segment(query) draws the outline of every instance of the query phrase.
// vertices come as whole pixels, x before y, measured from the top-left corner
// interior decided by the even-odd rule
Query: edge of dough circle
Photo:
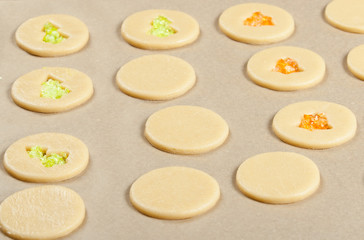
[[[192,43],[198,38],[200,31],[198,22],[192,17],[184,12],[172,10],[158,9],[152,9],[134,13],[126,18],[123,22],[121,28],[121,34],[126,41],[131,45],[138,48],[155,50],[170,49],[181,47]],[[160,16],[165,17],[171,22],[171,26],[177,33],[164,37],[160,37],[152,35],[149,32],[152,26],[152,20]]]
[[[278,42],[286,39],[292,35],[295,29],[293,16],[285,10],[276,6],[272,5],[257,3],[245,3],[230,7],[223,12],[219,18],[219,26],[222,32],[230,38],[236,41],[252,44],[268,44]],[[244,20],[251,17],[254,12],[260,12],[264,15],[272,18],[273,26],[256,26],[258,27],[244,25]]]
[[[52,57],[68,55],[80,51],[87,43],[89,39],[89,32],[87,26],[82,21],[75,17],[69,15],[55,14],[50,15],[44,15],[32,18],[29,19],[20,25],[16,31],[15,36],[16,42],[20,48],[33,55],[44,57]],[[59,32],[65,39],[61,42],[55,44],[48,42],[44,42],[43,39],[45,35],[44,26],[46,23],[50,23],[57,27]]]
[[[260,86],[279,91],[291,91],[309,88],[319,84],[324,79],[326,68],[325,63],[322,57],[316,53],[310,50],[298,47],[290,46],[282,46],[265,49],[254,54],[249,60],[247,64],[247,73],[250,79],[255,83]],[[278,60],[289,58],[297,62],[300,71],[287,74],[275,71],[274,70]]]
[[[364,53],[364,44],[357,46],[350,50],[347,57],[347,64],[348,68],[352,74],[356,77],[361,80],[364,80],[364,57],[363,59]]]
[[[299,102],[288,105],[277,112],[273,119],[272,125],[273,131],[277,137],[281,139],[282,141],[295,146],[312,149],[322,149],[334,147],[345,143],[352,139],[356,135],[357,123],[356,118],[353,112],[346,107],[335,103],[323,101],[306,101],[304,102]],[[312,131],[304,128],[299,127],[302,117],[306,114],[315,114],[324,113],[328,121],[330,129],[313,129]]]

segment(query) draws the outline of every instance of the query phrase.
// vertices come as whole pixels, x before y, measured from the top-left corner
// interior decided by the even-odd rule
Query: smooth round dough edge
[[[87,43],[89,39],[89,32],[87,26],[80,20],[72,16],[59,14],[55,14],[51,15],[43,15],[29,19],[19,26],[15,34],[15,39],[18,46],[27,52],[34,55],[44,57],[52,57],[68,55],[80,51]],[[58,27],[58,31],[63,35],[67,36],[67,38],[61,42],[56,44],[44,42],[43,39],[45,32],[43,32],[44,26],[47,21]]]
[[[230,7],[223,12],[219,18],[219,26],[222,32],[230,38],[236,41],[252,44],[268,44],[278,42],[286,39],[292,35],[295,29],[293,17],[288,12],[281,8],[272,5],[257,3],[245,3]],[[264,15],[272,17],[272,20],[275,25],[271,26],[267,26],[253,27],[244,25],[244,20],[252,16],[253,13],[259,11]]]
[[[210,151],[218,147],[224,143],[229,134],[229,128],[225,120],[220,116],[214,112],[208,109],[196,106],[190,106],[180,105],[165,108],[154,113],[147,119],[145,126],[145,130],[144,134],[149,143],[156,148],[166,152],[178,154],[198,154]]]
[[[63,112],[78,107],[90,99],[94,92],[92,80],[85,74],[75,69],[59,67],[43,67],[43,68],[32,71],[18,78],[13,84],[11,90],[11,95],[14,102],[21,107],[32,111],[46,113]],[[67,94],[58,99],[40,97],[42,84],[48,80],[48,78],[52,78],[61,82],[62,86],[70,89],[70,93]]]
[[[52,239],[60,238],[69,234],[75,230],[83,223],[85,216],[85,206],[83,200],[77,193],[70,189],[60,186],[46,185],[48,186],[42,186],[30,188],[14,193],[3,201],[0,206],[0,225],[3,232],[13,238],[20,239],[31,239],[35,240]]]
[[[215,206],[220,197],[220,190],[217,181],[209,175],[199,170],[183,167],[167,167],[150,171],[137,179],[132,185],[130,189],[130,200],[133,206],[139,211],[144,214],[155,218],[166,219],[184,219],[203,214]]]
[[[324,79],[325,73],[325,63],[321,56],[310,50],[302,48],[290,46],[281,46],[263,50],[253,55],[249,60],[247,64],[247,74],[252,81],[258,85],[271,89],[281,91],[290,91],[304,89],[312,87],[320,83]],[[288,74],[281,74],[283,73],[273,71],[277,62],[280,58],[290,58],[296,61],[302,71]]]
[[[160,9],[151,9],[153,10],[148,10],[137,12],[127,17],[123,22],[121,28],[121,34],[126,41],[131,45],[138,48],[156,50],[171,49],[181,47],[193,43],[198,38],[200,31],[198,22],[192,17],[185,13],[179,11]],[[172,22],[170,26],[178,32],[174,34],[164,37],[159,37],[148,34],[151,28],[151,21],[158,16],[164,16]]]
[[[347,57],[347,64],[348,68],[353,75],[361,80],[364,80],[364,45],[360,45],[350,50],[350,51]]]
[[[352,139],[355,135],[357,127],[356,118],[352,111],[345,107],[336,103],[321,101],[306,101],[291,104],[283,108],[277,112],[273,119],[272,126],[273,131],[279,139],[287,143],[295,146],[312,149],[322,149],[334,147],[342,144]],[[298,127],[304,114],[314,114],[316,113],[325,113],[329,123],[332,127],[331,129],[323,130],[314,130],[312,131]]]
[[[236,182],[239,189],[248,197],[264,203],[279,204],[293,203],[304,199],[310,196],[318,189],[320,182],[320,173],[315,163],[307,157],[296,153],[288,152],[270,152],[257,155],[247,159],[239,166],[236,176]]]
[[[176,57],[168,55],[157,54],[155,55],[142,56],[131,61],[122,66],[118,72],[116,78],[116,82],[121,91],[133,97],[148,100],[167,100],[178,97],[184,94],[193,87],[196,81],[196,76],[193,67],[185,61]]]
[[[70,135],[59,133],[40,133],[23,138],[15,142],[5,151],[3,164],[9,174],[18,179],[31,182],[53,182],[62,181],[77,176],[85,170],[89,161],[89,154],[87,146],[80,140]],[[38,158],[30,158],[26,150],[29,148],[37,145],[47,149],[47,153],[55,153],[64,152],[68,153],[67,163],[63,165],[55,165],[51,167],[44,167]]]

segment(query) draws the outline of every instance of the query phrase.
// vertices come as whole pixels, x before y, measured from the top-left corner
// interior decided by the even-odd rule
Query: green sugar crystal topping
[[[44,31],[46,34],[43,39],[44,42],[49,42],[55,44],[56,44],[64,40],[64,37],[57,31],[58,29],[52,24],[48,22],[44,26]]]
[[[174,34],[177,32],[170,26],[169,26],[171,23],[171,21],[167,19],[168,18],[161,16],[156,17],[158,18],[153,19],[152,24],[151,22],[152,28],[150,31],[150,35],[151,34],[158,37],[166,37],[170,35]]]
[[[67,154],[62,152],[62,153],[55,154],[57,153],[53,153],[49,156],[45,155],[45,153],[41,147],[39,146],[34,146],[28,151],[28,155],[32,158],[39,158],[44,167],[51,167],[55,165],[55,164],[60,165],[66,164]]]
[[[60,82],[52,79],[48,79],[47,81],[42,84],[41,95],[41,97],[56,99],[58,99],[67,94],[71,91],[70,90],[62,86],[61,86]]]

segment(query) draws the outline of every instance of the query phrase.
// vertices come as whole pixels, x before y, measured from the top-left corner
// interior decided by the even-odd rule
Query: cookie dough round
[[[179,154],[198,154],[210,151],[222,145],[228,136],[229,132],[229,127],[223,118],[214,112],[205,108],[194,106],[182,106],[172,106],[158,111],[151,115],[146,122],[144,135],[149,142],[155,147],[163,151]]]
[[[356,132],[357,126],[356,118],[352,111],[341,105],[330,102],[320,101],[305,101],[291,104],[281,109],[275,116],[273,120],[272,127],[275,134],[283,141],[289,144],[300,147],[314,149],[322,149],[334,147],[342,144],[353,138]],[[326,115],[328,122],[331,127],[330,129],[322,129],[310,130],[299,127],[302,118],[304,114],[314,114],[316,113],[323,113]]]
[[[219,19],[219,26],[222,32],[230,38],[236,41],[252,44],[268,44],[278,42],[288,38],[294,31],[294,21],[292,16],[286,11],[278,7],[272,5],[257,3],[246,3],[242,4],[236,5],[225,10],[221,15]],[[266,16],[271,17],[274,25],[256,26],[252,26],[244,25],[244,21],[252,16],[254,12],[259,12]]]
[[[218,201],[220,196],[220,191],[219,186],[215,179],[209,175],[199,170],[183,167],[167,167],[151,171],[138,178],[132,185],[130,191],[130,200],[133,206],[139,211],[144,214],[155,218],[166,219],[184,219],[193,217],[204,213],[214,207]]]
[[[253,55],[249,60],[247,64],[247,73],[249,77],[254,83],[267,88],[280,91],[288,91],[304,89],[316,85],[322,81],[325,75],[325,63],[321,56],[310,50],[302,48],[290,46],[281,46],[263,50]],[[298,63],[299,68],[299,72],[294,72],[287,74],[275,71],[274,70],[278,60],[287,58],[292,59]]]
[[[337,28],[344,31],[356,33],[364,33],[364,14],[363,16],[364,8],[364,1],[360,0],[333,0],[326,6],[324,15],[328,23]]]
[[[236,182],[239,189],[247,196],[260,202],[275,204],[283,204],[296,202],[304,199],[310,196],[318,189],[320,182],[320,176],[319,171],[315,163],[307,157],[296,153],[288,152],[270,152],[257,155],[247,159],[240,166],[236,175]]]
[[[45,68],[35,70],[24,75],[19,78],[12,84],[11,95],[15,103],[21,107],[32,111],[46,113],[63,112],[72,109],[81,105],[91,98],[94,91],[92,81],[87,75],[77,70],[69,68],[53,67],[43,67]],[[41,97],[42,84],[48,81],[50,79],[58,81],[64,87],[71,91],[58,99],[49,98],[45,97]]]
[[[41,134],[32,135],[21,139],[12,144],[6,151],[4,155],[4,166],[8,173],[9,173],[14,177],[24,181],[35,182],[55,182],[69,179],[78,175],[85,170],[89,161],[89,154],[87,146],[80,140],[70,135],[59,133],[39,133]],[[34,146],[39,146],[44,150],[46,150],[46,155],[48,156],[53,153],[66,153],[68,156],[65,164],[60,165],[56,164],[50,167],[45,167],[39,158],[29,156],[28,151]]]
[[[347,57],[347,64],[348,68],[353,75],[358,78],[362,80],[364,80],[364,45],[360,45],[352,49],[349,53]]]
[[[87,43],[89,38],[89,32],[87,26],[81,21],[79,19],[72,16],[59,14],[55,14],[51,15],[44,15],[29,19],[21,25],[20,25],[15,34],[16,43],[17,43],[19,47],[31,54],[44,57],[51,57],[67,55],[80,51]],[[43,39],[46,34],[44,30],[44,26],[46,23],[50,23],[58,28],[58,32],[63,36],[64,40],[58,43],[44,42]]]
[[[193,67],[182,59],[172,56],[159,54],[155,55],[144,56],[133,60],[124,65],[118,72],[116,78],[117,86],[125,93],[131,96],[147,100],[167,100],[178,97],[184,94],[193,87],[196,81],[196,76]]]
[[[34,240],[47,239],[54,239],[66,236],[72,232],[80,226],[84,220],[85,216],[85,206],[83,200],[77,193],[70,189],[60,186],[54,186],[50,185],[31,188],[20,191],[10,196],[3,201],[0,206],[0,225],[3,232],[13,238],[18,239],[30,239]]]
[[[185,13],[179,11],[159,9],[154,9],[152,10],[147,10],[138,12],[131,15],[125,19],[121,27],[121,33],[124,39],[131,45],[138,48],[147,49],[171,49],[181,47],[192,43],[198,38],[200,30],[198,22],[193,18]],[[164,37],[160,37],[150,34],[153,19],[157,18],[160,16],[165,17],[171,22],[170,26],[175,30],[174,34]]]

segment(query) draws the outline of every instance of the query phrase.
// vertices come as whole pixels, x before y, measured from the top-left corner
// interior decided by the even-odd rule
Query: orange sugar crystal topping
[[[244,25],[256,27],[259,26],[270,25],[274,25],[274,23],[272,21],[272,17],[266,16],[264,15],[260,12],[254,12],[251,17],[248,18],[244,20]]]
[[[275,69],[274,67],[273,71],[278,72],[285,74],[289,74],[291,73],[298,72],[302,71],[299,68],[298,63],[294,60],[290,58],[287,58],[283,59],[279,59],[276,64]]]
[[[333,128],[328,124],[328,121],[324,113],[316,113],[314,114],[304,114],[303,118],[301,120],[299,127],[310,130],[310,131],[318,129],[329,129]]]

